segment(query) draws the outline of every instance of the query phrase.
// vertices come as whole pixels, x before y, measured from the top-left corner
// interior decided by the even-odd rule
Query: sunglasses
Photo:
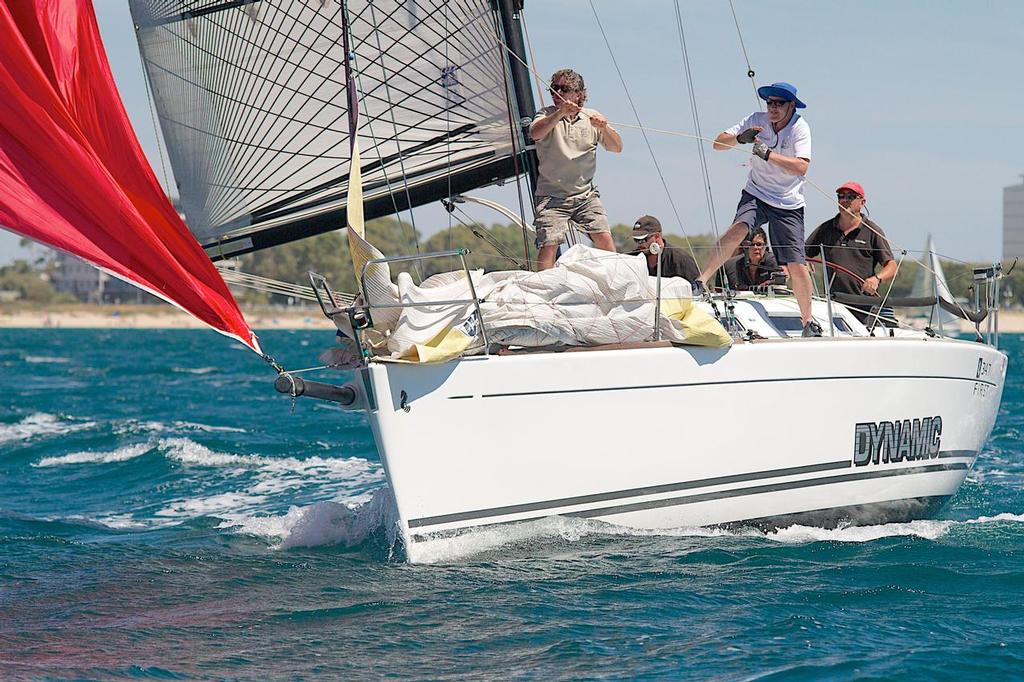
[[[552,92],[567,93],[571,93],[576,91],[569,86],[563,84],[561,85],[552,85],[550,89]]]
[[[767,99],[766,103],[768,107],[778,107],[780,108],[785,106],[788,102],[787,100],[773,99]]]
[[[837,193],[837,198],[839,201],[843,201],[847,200],[852,201],[860,198],[860,194],[843,192],[844,193]]]
[[[641,244],[647,241],[647,240],[653,235],[650,234],[643,236],[636,236],[632,237],[637,244]]]
[[[752,248],[764,249],[766,247],[766,243],[761,243],[753,242],[755,243],[748,244],[747,247]]]

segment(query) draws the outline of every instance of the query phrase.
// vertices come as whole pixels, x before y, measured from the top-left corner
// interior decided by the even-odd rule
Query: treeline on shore
[[[387,255],[427,254],[464,248],[471,252],[466,258],[469,268],[481,268],[487,271],[525,268],[526,259],[532,264],[537,256],[532,237],[525,241],[521,229],[513,224],[467,225],[456,223],[424,240],[409,223],[387,218],[368,222],[365,237]],[[325,234],[283,246],[244,256],[241,263],[244,271],[287,282],[308,284],[308,270],[312,269],[325,276],[336,290],[350,292],[357,291],[356,276],[352,269],[346,233],[340,231]],[[954,296],[973,300],[973,269],[977,264],[943,260],[942,265],[949,287]],[[436,273],[461,268],[458,258],[437,258],[418,262],[418,270],[410,263],[393,264],[392,272],[409,271],[417,281]],[[921,266],[917,261],[925,254],[908,252],[901,265],[890,295],[897,297],[909,296]],[[703,264],[714,244],[714,235],[707,234],[685,237],[668,234],[665,240],[672,246],[691,249],[698,263]],[[1024,267],[1003,281],[1004,305],[1024,305]],[[632,251],[631,225],[618,224],[611,229],[619,253]],[[251,302],[266,301],[266,296],[251,291]]]
[[[425,239],[407,222],[384,218],[368,222],[366,229],[366,238],[388,256],[432,253],[462,249],[468,250],[467,263],[471,269],[497,270],[524,269],[537,258],[532,236],[524,240],[523,230],[513,224],[469,225],[457,222]],[[335,290],[354,293],[357,289],[345,231],[335,231],[240,257],[240,269],[245,272],[288,283],[309,284],[308,272],[312,270],[324,275]],[[35,304],[55,304],[75,301],[70,295],[57,293],[51,283],[55,265],[52,251],[46,250],[32,261],[20,260],[0,268],[0,293],[8,292],[7,298]],[[973,300],[973,263],[943,260],[942,264],[950,289],[955,296]],[[459,258],[445,257],[410,263],[393,263],[392,272],[407,271],[418,281],[437,273],[459,269]],[[924,254],[908,253],[901,264],[891,296],[909,296],[920,267],[916,260]],[[691,250],[702,265],[714,243],[714,236],[705,234],[686,238],[676,235],[665,235],[670,245]],[[1024,305],[1024,268],[1016,269],[1003,281],[1004,305]],[[250,304],[287,303],[287,298],[246,289],[238,294],[240,302]],[[619,252],[627,252],[633,248],[629,224],[611,228]]]

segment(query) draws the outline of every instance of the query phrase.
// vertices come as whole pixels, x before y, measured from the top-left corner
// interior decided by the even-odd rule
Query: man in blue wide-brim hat
[[[733,149],[739,144],[753,144],[748,180],[742,194],[733,223],[718,242],[702,272],[701,281],[706,283],[755,228],[767,223],[773,251],[779,264],[785,267],[800,309],[804,336],[821,336],[821,327],[813,320],[811,312],[812,284],[805,256],[803,183],[811,158],[811,136],[808,124],[796,111],[806,106],[797,96],[797,88],[785,81],[758,88],[758,96],[767,103],[767,111],[752,113],[736,125],[719,134],[715,140],[714,150]]]

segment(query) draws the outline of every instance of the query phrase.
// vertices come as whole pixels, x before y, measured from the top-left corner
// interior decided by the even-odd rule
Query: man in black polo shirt
[[[667,245],[663,238],[661,222],[655,217],[646,215],[639,218],[634,225],[631,235],[637,247],[631,254],[644,254],[646,258],[649,274],[654,277],[657,273],[658,256],[650,251],[650,244],[659,244],[662,250],[661,257],[661,277],[682,277],[692,283],[700,277],[700,270],[694,259],[685,249]]]
[[[825,260],[851,272],[852,276],[843,270],[830,268],[831,291],[879,296],[879,288],[883,282],[891,281],[896,275],[897,267],[888,239],[880,227],[861,213],[866,199],[864,189],[860,184],[850,181],[836,189],[840,210],[837,215],[821,224],[806,240],[806,255],[817,257],[824,248]],[[867,313],[857,313],[857,317],[865,321]]]

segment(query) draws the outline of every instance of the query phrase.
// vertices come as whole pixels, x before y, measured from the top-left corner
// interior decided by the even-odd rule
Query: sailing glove
[[[753,145],[752,153],[767,162],[772,151],[762,142],[758,142]]]
[[[758,132],[755,128],[750,128],[743,131],[737,135],[736,139],[738,143],[743,144],[748,144],[754,142],[755,139]]]

